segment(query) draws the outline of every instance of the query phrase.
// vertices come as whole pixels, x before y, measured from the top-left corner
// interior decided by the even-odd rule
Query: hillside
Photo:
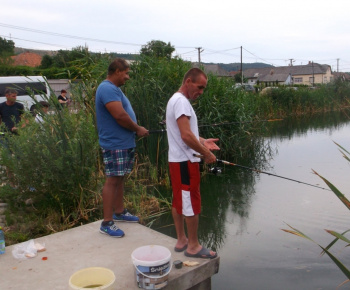
[[[226,64],[222,63],[218,63],[219,66],[227,71],[239,71],[241,67],[241,63],[232,63]],[[273,67],[273,66],[268,64],[256,62],[257,63],[242,63],[243,72],[246,69],[254,68]]]
[[[15,47],[14,51],[16,55],[26,52],[30,52],[35,53],[41,56],[48,55],[52,56],[56,54],[57,52],[58,51],[44,50],[29,49],[27,48]],[[240,69],[241,64],[239,63],[231,63],[227,64],[221,63],[217,63],[221,68],[229,72],[232,71],[239,71]],[[243,68],[243,70],[251,68],[274,67],[268,64],[256,62],[257,63],[244,63],[242,64]],[[129,60],[135,60],[137,56],[137,54],[124,54],[112,53],[110,54],[114,57],[120,57]],[[217,64],[215,63],[204,63],[207,64]]]

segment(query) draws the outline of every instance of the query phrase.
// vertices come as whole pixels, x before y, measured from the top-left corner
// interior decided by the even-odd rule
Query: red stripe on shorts
[[[189,216],[196,215],[201,212],[200,180],[199,162],[191,163],[189,160],[184,162],[169,162],[170,177],[172,185],[173,192],[173,196],[172,207],[176,208],[178,214],[183,214]],[[183,201],[183,197],[186,199]]]

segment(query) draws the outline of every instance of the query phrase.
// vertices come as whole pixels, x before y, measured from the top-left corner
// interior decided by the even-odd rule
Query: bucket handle
[[[169,271],[165,274],[157,277],[151,276],[149,276],[140,271],[134,263],[134,265],[136,269],[136,271],[143,275],[144,276],[151,279],[156,278],[162,278],[169,274],[172,268],[172,264],[170,260],[169,262],[170,263],[170,267]]]

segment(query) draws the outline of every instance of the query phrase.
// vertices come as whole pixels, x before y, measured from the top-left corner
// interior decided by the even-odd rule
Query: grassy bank
[[[103,168],[95,122],[94,97],[98,85],[105,77],[109,59],[101,57],[98,61],[84,60],[75,63],[75,74],[82,81],[72,84],[73,89],[71,95],[75,102],[74,111],[57,111],[57,99],[46,100],[51,104],[52,114],[47,115],[42,126],[36,124],[31,116],[26,116],[26,126],[19,130],[19,135],[9,139],[10,151],[2,146],[1,155],[2,163],[13,173],[0,189],[0,199],[8,203],[5,228],[8,244],[20,242],[97,220],[102,218],[101,190],[104,180]],[[267,149],[261,137],[264,133],[265,121],[269,119],[301,114],[310,114],[323,111],[338,110],[349,104],[350,88],[347,83],[337,83],[322,86],[315,90],[300,89],[294,92],[284,87],[264,96],[233,89],[234,81],[229,78],[218,78],[209,74],[208,86],[204,93],[193,105],[197,113],[200,124],[200,133],[204,138],[219,137],[221,150],[217,157],[234,161],[240,158],[245,158],[256,167],[263,167]],[[165,119],[165,108],[168,100],[179,87],[185,72],[190,68],[190,64],[180,59],[161,59],[144,57],[131,65],[131,79],[123,89],[133,105],[139,123],[149,129],[155,130],[163,127],[158,123]],[[127,180],[125,202],[129,209],[140,216],[143,223],[148,223],[170,209],[170,201],[162,197],[158,191],[157,185],[170,186],[167,167],[167,142],[165,134],[159,133],[137,140],[137,156],[134,170]],[[230,123],[230,125],[210,126],[214,123]],[[8,178],[4,172],[2,177]],[[16,186],[11,188],[10,183]]]

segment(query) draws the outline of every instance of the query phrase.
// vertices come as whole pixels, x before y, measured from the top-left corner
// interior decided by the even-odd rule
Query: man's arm
[[[131,131],[135,132],[139,136],[145,136],[149,135],[149,131],[145,128],[141,126],[140,126],[132,120],[128,114],[124,109],[121,102],[119,101],[113,101],[106,104],[106,107],[109,112],[117,122],[119,125]]]
[[[200,142],[193,133],[190,128],[190,124],[189,119],[187,116],[183,115],[177,119],[177,123],[181,134],[181,137],[185,144],[195,151],[203,155],[204,161],[207,163],[212,163],[216,161],[216,158],[214,154],[206,147],[200,143]]]

